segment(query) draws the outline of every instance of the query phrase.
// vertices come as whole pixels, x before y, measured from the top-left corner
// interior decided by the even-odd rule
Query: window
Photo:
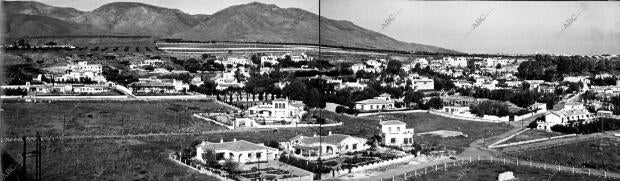
[[[353,150],[357,150],[357,144],[353,144],[352,147]]]
[[[256,157],[257,159],[261,159],[262,154],[263,153],[259,152],[257,154],[256,152]]]
[[[396,138],[391,138],[391,141],[390,142],[394,144],[395,142],[396,144]]]
[[[400,132],[400,127],[397,127],[397,132]]]
[[[388,127],[388,132],[391,133],[392,132],[392,128],[390,127]]]
[[[345,150],[348,150],[349,148],[349,146],[347,145],[345,145]]]

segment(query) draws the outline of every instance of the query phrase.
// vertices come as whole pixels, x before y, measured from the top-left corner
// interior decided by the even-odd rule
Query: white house
[[[467,65],[467,59],[464,57],[459,57],[456,59],[455,59],[451,57],[444,57],[443,60],[443,64],[446,64],[450,66],[457,67],[466,67]]]
[[[184,83],[180,80],[172,79],[167,79],[145,78],[140,78],[138,82],[134,82],[129,84],[129,88],[135,93],[178,93],[189,90],[189,84]]]
[[[406,123],[398,120],[389,120],[387,121],[383,121],[379,122],[380,125],[384,143],[385,145],[394,146],[411,146],[413,143],[414,128],[408,129],[406,127]]]
[[[562,125],[566,126],[575,124],[580,122],[587,123],[597,118],[593,113],[591,113],[584,109],[569,109],[571,110],[550,111],[546,114],[544,120],[538,120],[537,123],[538,124],[537,129],[543,129],[551,132],[551,127],[557,125]]]
[[[271,56],[261,56],[261,64],[269,63],[273,65],[275,65],[279,63],[277,60],[277,57],[275,56],[269,55]]]
[[[417,90],[433,90],[434,88],[434,80],[429,78],[418,78],[414,79],[411,79],[412,85],[411,84],[412,89]]]
[[[321,136],[315,135],[311,137],[307,137],[302,135],[293,138],[286,142],[281,143],[281,146],[288,152],[294,156],[309,160],[315,160],[319,158],[319,154],[322,159],[327,159],[335,157],[340,154],[344,153],[367,150],[369,146],[365,144],[367,140],[363,138],[340,134],[332,134],[330,130],[327,136]]]
[[[420,68],[426,68],[429,64],[428,60],[427,60],[424,58],[421,58],[417,59],[411,63],[411,68],[415,68],[416,63],[417,64],[420,64]]]
[[[216,160],[221,161],[226,159],[230,159],[236,162],[241,163],[247,163],[260,162],[271,160],[276,160],[280,150],[253,143],[243,140],[238,141],[235,139],[230,142],[226,142],[220,141],[220,143],[213,143],[204,141],[200,144],[196,146],[196,159],[206,164],[205,158],[203,158],[203,154],[208,150],[214,151],[216,156]]]
[[[254,106],[249,108],[247,112],[249,118],[254,118],[258,122],[262,121],[269,122],[278,121],[295,122],[299,122],[306,111],[304,111],[305,104],[301,101],[290,100],[287,98],[285,99],[276,99],[266,104]]]
[[[394,107],[394,101],[391,99],[389,94],[385,93],[379,96],[374,98],[356,102],[356,109],[362,111],[369,111],[380,110],[393,109]]]

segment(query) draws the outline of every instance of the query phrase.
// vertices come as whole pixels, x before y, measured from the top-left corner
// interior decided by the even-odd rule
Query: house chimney
[[[237,139],[235,138],[234,137],[233,142],[237,142]]]
[[[224,142],[222,137],[220,140],[220,143],[223,143]]]
[[[330,131],[329,130],[328,135],[332,135],[332,131]]]

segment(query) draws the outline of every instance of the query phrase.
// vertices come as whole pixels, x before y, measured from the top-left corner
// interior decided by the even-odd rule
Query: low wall
[[[191,166],[187,165],[179,160],[173,158],[173,153],[170,153],[169,155],[169,159],[173,160],[175,162],[180,165],[185,166],[195,171],[197,171],[200,173],[215,177],[216,178],[223,181],[228,180],[230,180],[226,178],[212,172],[206,169],[201,169],[195,168]]]
[[[499,145],[489,146],[489,148],[498,148],[514,146],[519,145],[526,144],[543,141],[547,140],[558,139],[568,137],[572,137],[577,135],[575,134],[568,134],[570,135],[554,136],[556,137],[543,138],[531,140],[524,141],[511,143],[503,144]]]
[[[529,128],[525,128],[527,129],[524,129],[505,138],[498,140],[498,141],[487,146],[489,148],[495,148],[493,147],[508,140],[528,130],[529,130]]]
[[[298,124],[280,125],[260,125],[258,124],[253,127],[245,127],[248,128],[291,128],[310,127],[320,127],[318,126],[325,127],[338,126],[343,125],[343,122],[339,122],[337,123],[325,124],[319,125],[321,124]]]
[[[478,117],[474,115],[468,116],[461,114],[455,114],[447,113],[439,111],[434,110],[430,110],[428,113],[446,117],[457,119],[472,121],[489,122],[493,123],[497,123],[508,122],[508,119],[504,120],[506,121],[492,120],[486,119]],[[489,118],[491,117],[486,117]]]
[[[156,100],[167,99],[205,99],[209,99],[211,98],[205,95],[176,95],[174,96],[134,96],[138,99]]]
[[[193,114],[193,116],[198,118],[201,119],[211,122],[216,124],[227,128],[232,130],[233,128],[234,130],[234,126],[227,125],[223,123],[219,122],[209,118],[204,117],[198,114]]]
[[[351,168],[351,173],[355,173],[360,172],[367,170],[372,169],[383,167],[397,163],[407,161],[416,157],[413,155],[409,155],[404,157],[403,157],[385,161],[377,163],[370,164],[358,167]],[[348,172],[348,170],[341,170],[339,174],[347,174],[344,172]]]
[[[213,99],[214,101],[215,102],[219,104],[223,105],[237,111],[241,111],[241,109],[239,109],[239,108],[226,103],[218,100],[217,99]]]
[[[382,112],[364,113],[358,113],[360,114],[356,115],[360,117],[367,116],[382,114],[392,114],[409,113],[426,113],[430,111],[426,110],[401,110],[403,111],[398,111]]]

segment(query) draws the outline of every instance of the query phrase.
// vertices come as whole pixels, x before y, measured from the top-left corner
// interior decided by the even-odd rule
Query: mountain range
[[[72,8],[56,7],[33,1],[3,1],[4,9],[7,16],[5,23],[5,34],[10,37],[33,36],[97,35],[147,35],[159,38],[177,38],[189,40],[250,41],[317,44],[335,46],[384,49],[410,51],[421,51],[447,53],[458,53],[455,51],[433,46],[403,42],[371,30],[366,29],[347,21],[329,19],[298,8],[281,8],[272,4],[252,3],[230,6],[211,15],[198,14],[192,15],[177,9],[173,9],[133,2],[118,2],[106,4],[92,11],[82,11]]]

